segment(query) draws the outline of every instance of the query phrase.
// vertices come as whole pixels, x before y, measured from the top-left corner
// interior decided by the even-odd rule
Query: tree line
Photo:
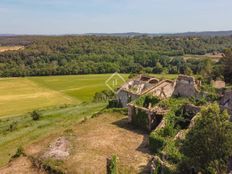
[[[221,64],[216,64],[210,60],[184,59],[183,55],[187,54],[198,55],[203,55],[207,53],[218,52],[222,52],[227,48],[232,48],[232,37],[175,37],[171,36],[151,37],[144,36],[132,37],[93,36],[92,36],[19,36],[15,37],[0,37],[0,45],[16,45],[18,44],[26,46],[24,50],[16,51],[12,51],[0,53],[0,77],[19,76],[35,76],[58,75],[102,73],[111,73],[115,72],[128,73],[168,73],[173,74],[177,73],[188,74],[211,74],[213,70],[217,70],[214,75],[219,77],[222,73],[218,70]]]

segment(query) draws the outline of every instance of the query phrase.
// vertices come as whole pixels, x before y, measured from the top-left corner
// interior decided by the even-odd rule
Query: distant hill
[[[212,37],[217,36],[232,36],[232,30],[228,31],[209,31],[197,32],[193,32],[175,33],[140,33],[136,32],[120,33],[88,33],[84,35],[88,35],[103,36],[112,36],[127,37],[144,36],[142,35],[154,37],[155,36],[199,36],[204,37],[208,36]]]
[[[0,37],[6,37],[13,36],[17,36],[14,34],[0,34]]]
[[[86,35],[95,36],[109,36],[126,37],[144,36],[156,37],[155,36],[192,36],[208,37],[221,36],[232,36],[232,30],[228,30],[230,31],[211,31],[193,32],[173,33],[144,33],[134,32],[116,33],[95,33],[77,34],[73,34],[55,35],[49,35],[52,36],[65,36],[63,35],[72,36]],[[22,36],[22,35],[10,34],[0,34],[0,37],[9,37],[18,36]],[[34,35],[36,36],[50,36],[48,35]],[[32,35],[23,35],[24,36],[34,36]]]

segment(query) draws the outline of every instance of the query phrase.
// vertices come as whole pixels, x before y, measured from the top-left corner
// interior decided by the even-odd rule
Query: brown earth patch
[[[33,166],[30,160],[26,157],[20,157],[16,159],[9,163],[6,167],[0,168],[0,173],[3,174],[45,174],[44,172],[37,169]]]
[[[68,139],[71,145],[70,156],[64,159],[60,167],[61,168],[66,169],[67,173],[80,174],[103,174],[107,172],[107,159],[111,158],[113,154],[119,156],[119,166],[122,173],[149,173],[149,169],[148,164],[151,158],[148,147],[148,134],[133,128],[128,122],[126,117],[117,113],[106,113],[77,125],[71,129],[66,129],[71,130],[72,134]],[[43,156],[49,148],[49,144],[55,143],[57,139],[63,135],[49,135],[46,139],[40,140],[25,148],[26,154],[30,156],[39,157]],[[12,174],[6,172],[13,171],[15,168],[23,174],[31,173],[42,174],[31,167],[31,163],[25,158],[19,158],[19,161],[17,161],[0,170],[0,174]]]
[[[11,51],[15,51],[24,49],[24,46],[4,46],[0,47],[0,54],[2,52]]]
[[[132,173],[145,173],[147,170],[147,165],[149,161],[150,157],[148,147],[148,135],[143,132],[135,130],[131,126],[128,122],[126,117],[123,117],[119,114],[105,114],[90,120],[76,127],[74,130],[76,137],[73,141],[74,146],[73,153],[69,159],[65,161],[64,166],[69,169],[70,173],[87,173],[102,174],[106,173],[106,164],[107,158],[111,158],[113,154],[117,155],[119,158],[120,164]]]

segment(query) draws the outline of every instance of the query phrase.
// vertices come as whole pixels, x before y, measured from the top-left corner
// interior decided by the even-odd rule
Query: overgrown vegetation
[[[226,173],[228,161],[232,154],[232,146],[230,142],[232,141],[232,123],[228,121],[230,120],[226,111],[222,112],[217,104],[211,104],[203,108],[197,116],[193,125],[189,129],[190,122],[195,114],[191,113],[186,113],[182,106],[192,101],[191,100],[178,98],[176,99],[172,98],[170,99],[164,100],[158,103],[159,106],[165,108],[169,108],[169,112],[164,117],[164,125],[160,128],[153,131],[149,137],[149,145],[152,152],[160,157],[169,167],[168,173],[191,173],[191,171],[214,174],[213,173],[221,174],[219,173]],[[178,132],[181,133],[182,138],[175,138]],[[183,136],[187,136],[183,140]]]
[[[109,168],[109,170],[108,174],[119,174],[118,167],[118,157],[116,155],[112,155],[112,157],[110,161]]]
[[[149,95],[145,95],[140,97],[139,98],[132,102],[133,103],[138,106],[148,108],[150,104],[151,108],[152,107],[156,105],[160,100],[159,98],[154,96]]]
[[[31,113],[32,120],[33,119],[35,121],[39,120],[41,116],[41,113],[39,111],[35,110]]]
[[[229,159],[232,155],[232,144],[231,146],[232,138],[232,124],[229,120],[229,117],[226,111],[222,112],[217,104],[212,104],[208,106],[203,108],[194,124],[194,127],[190,130],[185,139],[182,147],[182,151],[185,157],[182,164],[189,164],[186,166],[182,165],[180,170],[185,173],[190,169],[190,166],[194,166],[195,172],[210,173],[214,173],[218,174],[227,173],[227,166]]]
[[[24,150],[21,146],[17,148],[16,153],[10,158],[13,159],[20,157],[21,155],[25,155],[25,154]]]

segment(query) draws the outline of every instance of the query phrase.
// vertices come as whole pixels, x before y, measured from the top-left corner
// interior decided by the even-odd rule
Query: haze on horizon
[[[231,9],[232,5],[232,0],[146,0],[38,0],[0,0],[0,34],[75,34],[90,33],[117,33],[130,32],[153,33],[170,33],[194,31],[209,31],[232,30],[232,13]]]

